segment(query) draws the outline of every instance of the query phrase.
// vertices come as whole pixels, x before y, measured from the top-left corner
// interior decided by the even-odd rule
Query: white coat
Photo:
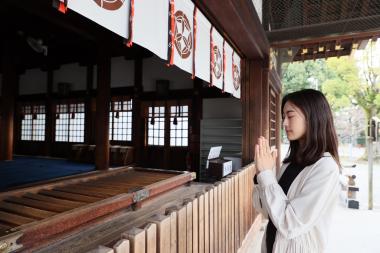
[[[300,172],[291,185],[286,196],[278,182],[279,179],[289,164],[290,163],[283,164],[276,178],[272,170],[265,170],[258,174],[257,179],[259,185],[254,185],[254,206],[257,211],[269,216],[274,225],[277,229],[275,240],[273,247],[273,253],[322,253],[326,248],[328,239],[329,225],[331,224],[333,212],[337,202],[339,193],[339,167],[333,158],[329,153],[324,153],[323,157],[319,159],[316,163],[306,167]],[[262,245],[262,253],[266,253],[265,234]]]

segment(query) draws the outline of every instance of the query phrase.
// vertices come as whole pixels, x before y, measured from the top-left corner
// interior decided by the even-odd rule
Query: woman
[[[264,137],[260,137],[255,148],[255,159],[258,185],[255,185],[255,209],[268,214],[269,221],[263,241],[262,252],[269,253],[319,253],[325,250],[328,238],[328,229],[339,192],[339,178],[340,166],[337,147],[337,140],[331,110],[325,96],[319,91],[307,89],[288,94],[284,97],[282,103],[282,109],[283,125],[290,143],[289,152],[276,176],[274,172],[277,150],[271,151],[268,142]]]

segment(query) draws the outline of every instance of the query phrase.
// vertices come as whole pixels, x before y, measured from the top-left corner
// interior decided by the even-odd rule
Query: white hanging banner
[[[174,9],[172,12],[172,25],[170,28],[170,33],[171,39],[169,42],[168,47],[170,58],[170,65],[175,65],[187,72],[193,74],[193,64],[194,42],[194,29],[193,25],[194,15],[194,5],[192,1],[178,0],[174,0]]]
[[[130,4],[130,0],[68,0],[67,3],[67,7],[72,10],[80,14],[102,26],[123,37],[127,39],[129,36],[129,26]]]
[[[211,25],[207,18],[203,14],[202,12],[197,9],[195,13],[196,26],[195,33],[195,50],[194,54],[195,56],[194,63],[195,75],[199,78],[207,82],[210,82],[210,33]]]
[[[132,34],[133,32],[132,42],[136,43],[145,48],[149,50],[164,60],[168,59],[168,45],[169,5],[169,0],[135,0],[134,5],[132,19]]]
[[[223,90],[223,45],[224,39],[214,27],[213,28],[212,26],[210,35],[211,39],[210,48],[211,59],[210,66],[210,72],[211,72],[210,76],[211,80],[210,81],[211,85],[215,86],[222,90]]]
[[[241,95],[241,59],[238,54],[234,51],[233,50],[232,59],[232,77],[234,90],[232,94],[233,94],[233,96],[240,99]]]
[[[232,94],[233,94],[234,90],[233,81],[233,56],[233,50],[231,46],[226,42],[224,46],[225,56],[225,66],[224,85],[224,91],[229,93]]]

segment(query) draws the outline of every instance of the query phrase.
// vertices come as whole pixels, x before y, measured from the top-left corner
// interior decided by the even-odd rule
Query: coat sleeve
[[[265,208],[263,208],[262,202],[260,198],[260,186],[258,184],[254,184],[253,189],[253,206],[256,211],[262,214],[266,217],[267,217],[267,213]]]
[[[266,210],[277,230],[284,237],[288,239],[294,238],[304,233],[306,233],[317,223],[319,218],[326,208],[335,203],[336,198],[338,194],[339,178],[339,168],[335,161],[330,157],[320,160],[315,164],[307,176],[302,186],[298,186],[298,191],[294,198],[289,199],[284,193],[281,187],[278,183],[272,171],[268,170],[262,172],[258,175],[259,191],[262,207]]]

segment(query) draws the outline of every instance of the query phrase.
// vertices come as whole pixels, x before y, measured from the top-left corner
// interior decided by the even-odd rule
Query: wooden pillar
[[[132,139],[133,145],[135,149],[135,160],[138,164],[142,164],[144,148],[144,141],[145,131],[144,122],[144,118],[142,114],[142,108],[141,95],[143,91],[143,86],[142,82],[143,74],[143,59],[136,59],[134,63],[135,64],[134,81],[135,82],[134,86],[133,111],[133,118],[132,122],[133,126],[132,133]]]
[[[269,137],[269,90],[268,71],[269,69],[267,60],[244,60],[242,64],[242,93],[241,97],[243,118],[242,153],[242,161],[244,166],[254,160],[254,150],[258,137],[263,136]]]
[[[93,124],[94,122],[93,120],[94,116],[92,108],[92,98],[91,94],[92,94],[94,78],[93,79],[94,69],[94,65],[91,63],[86,65],[86,87],[85,108],[86,114],[85,123],[85,143],[89,144],[93,144],[94,142],[94,136],[93,132],[96,126]]]
[[[96,120],[95,124],[96,134],[96,155],[95,164],[97,170],[104,170],[108,169],[109,163],[109,113],[110,91],[111,64],[110,57],[103,49],[99,49],[100,51],[98,56],[97,75],[97,86],[96,109]]]
[[[11,49],[12,45],[12,41],[6,39],[3,43],[1,62],[2,66],[2,91],[1,108],[2,106],[1,115],[1,123],[0,130],[1,128],[0,139],[0,160],[12,160],[13,155],[14,137],[14,121],[15,101],[15,97],[18,92],[19,79],[16,68],[12,53],[15,51]]]
[[[47,76],[46,105],[46,123],[45,134],[46,138],[45,139],[45,153],[48,157],[52,155],[52,146],[54,139],[54,121],[55,117],[54,113],[55,111],[53,107],[52,98],[53,87],[54,77],[53,70],[51,66],[48,66],[47,72]]]
[[[193,82],[194,85],[193,90],[194,91],[192,99],[192,103],[190,123],[190,141],[189,146],[190,148],[189,153],[190,151],[191,162],[190,166],[192,171],[196,172],[198,181],[200,177],[200,123],[202,116],[202,103],[203,101],[201,95],[202,84],[202,80],[196,77]]]
[[[262,73],[262,122],[262,134],[265,138],[269,140],[270,136],[270,96],[269,67],[265,66],[263,66]]]

